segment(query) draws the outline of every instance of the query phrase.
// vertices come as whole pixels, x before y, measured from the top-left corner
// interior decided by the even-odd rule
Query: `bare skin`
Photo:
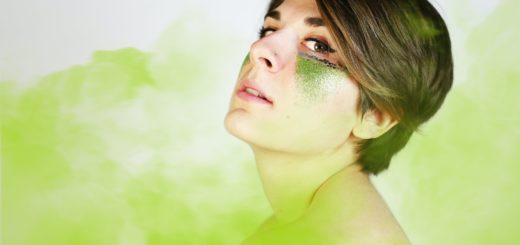
[[[248,143],[253,151],[264,190],[273,210],[273,214],[244,244],[410,244],[403,231],[385,203],[372,184],[368,176],[356,162],[357,157],[355,147],[359,140],[379,137],[397,123],[388,114],[375,110],[363,114],[358,111],[359,91],[356,83],[347,78],[331,90],[313,85],[315,90],[325,95],[319,100],[307,100],[304,92],[298,89],[301,84],[296,67],[300,53],[333,63],[338,61],[337,54],[324,49],[325,42],[317,46],[317,40],[323,40],[333,49],[337,48],[326,27],[316,24],[321,17],[314,0],[286,0],[276,9],[277,13],[267,16],[263,26],[270,30],[251,46],[250,55],[240,73],[225,121],[226,128],[230,133]],[[244,91],[247,86],[259,91],[266,99],[259,99]],[[318,79],[325,85],[330,83],[325,76]]]
[[[331,177],[317,189],[302,215],[295,220],[287,222],[276,217],[276,213],[267,219],[260,227],[255,234],[248,238],[243,244],[289,244],[293,243],[302,244],[411,244],[386,204],[371,182],[366,173],[362,172],[358,164],[354,164],[347,167]]]

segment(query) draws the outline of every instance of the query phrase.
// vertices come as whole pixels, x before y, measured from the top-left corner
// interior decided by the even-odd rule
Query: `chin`
[[[244,142],[253,147],[257,146],[258,147],[270,149],[273,148],[272,141],[265,132],[259,132],[259,127],[256,122],[248,113],[243,110],[238,109],[238,110],[229,111],[225,118],[224,123],[225,128],[230,134]]]
[[[251,128],[250,123],[247,122],[245,112],[238,110],[229,111],[225,117],[224,124],[225,129],[232,135],[237,138],[247,143],[250,143],[250,138],[251,132]]]
[[[255,124],[249,120],[247,120],[247,115],[241,115],[241,113],[233,112],[226,115],[224,123],[227,131],[232,135],[242,141],[246,143],[254,150],[258,148],[266,150],[271,150],[278,151],[277,147],[272,144],[272,140],[269,140],[266,136],[265,132],[258,132],[258,129],[254,126]]]

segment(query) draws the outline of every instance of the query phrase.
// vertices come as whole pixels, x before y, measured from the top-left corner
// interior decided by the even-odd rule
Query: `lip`
[[[252,81],[250,80],[246,80],[242,82],[241,83],[237,91],[237,96],[245,100],[250,101],[258,102],[260,103],[272,105],[274,104],[272,99],[269,95],[265,93],[265,91]],[[245,91],[248,87],[255,90],[259,92],[266,100],[250,94]]]

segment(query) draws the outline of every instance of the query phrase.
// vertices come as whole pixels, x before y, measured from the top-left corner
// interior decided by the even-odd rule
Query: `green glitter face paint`
[[[325,60],[321,60],[305,54],[300,53],[297,57],[296,72],[296,78],[298,90],[303,94],[305,102],[310,103],[315,103],[323,100],[328,94],[333,93],[346,83],[347,75],[346,71],[335,65]]]
[[[239,70],[238,76],[238,80],[239,79],[241,75],[244,70],[244,67],[249,63],[250,55],[248,52],[244,59]]]
[[[249,52],[244,59],[240,69],[241,72],[243,68],[248,62],[249,64],[249,58],[250,56]]]
[[[312,56],[302,53],[297,56],[296,73],[296,81],[299,92],[304,96],[303,100],[307,103],[315,103],[321,101],[329,94],[333,93],[346,83],[344,82],[348,77],[346,71],[337,65],[326,60],[322,60]],[[241,72],[245,65],[249,64],[250,54],[248,53],[243,60],[240,70]]]

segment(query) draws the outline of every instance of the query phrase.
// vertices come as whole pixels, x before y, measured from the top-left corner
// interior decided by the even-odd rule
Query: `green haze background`
[[[223,128],[223,120],[236,74],[255,32],[245,38],[194,7],[190,12],[176,16],[148,51],[133,47],[93,51],[89,61],[24,81],[12,79],[12,71],[0,66],[1,180],[1,244],[235,244],[253,231],[270,212],[259,182],[251,153],[246,145],[228,135]],[[520,115],[518,94],[520,90],[519,47],[520,33],[517,29],[519,1],[503,0],[486,12],[479,12],[478,1],[443,2],[441,12],[446,15],[454,43],[456,70],[455,86],[440,111],[393,161],[389,170],[373,179],[414,244],[515,244],[519,242],[520,208]],[[38,46],[38,40],[32,40],[36,49],[45,49]],[[0,41],[0,50],[10,48]],[[9,22],[1,21],[0,26],[10,26]],[[259,16],[249,18],[261,20]]]

